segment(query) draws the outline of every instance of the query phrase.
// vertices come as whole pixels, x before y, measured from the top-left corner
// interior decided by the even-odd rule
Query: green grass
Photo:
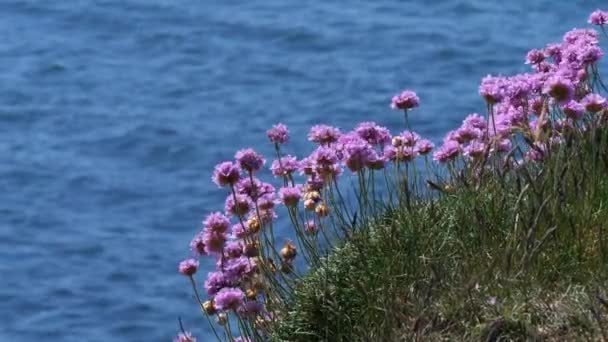
[[[334,250],[330,256],[299,283],[286,310],[280,312],[272,329],[274,341],[342,341],[461,340],[497,341],[523,340],[598,340],[608,338],[608,241],[608,135],[606,131],[594,130],[583,134],[574,131],[542,163],[530,164],[517,170],[501,168],[497,160],[480,178],[472,177],[472,167],[465,167],[459,175],[451,178],[440,193],[431,197],[421,194],[411,207],[399,206],[387,208],[382,216],[358,229],[352,237]]]

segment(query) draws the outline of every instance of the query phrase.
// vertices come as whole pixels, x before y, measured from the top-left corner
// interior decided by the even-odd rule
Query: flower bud
[[[209,300],[203,303],[203,311],[208,315],[213,315],[216,313],[216,309],[213,301]]]
[[[304,201],[304,206],[306,210],[313,210],[315,209],[316,201],[315,201],[311,199],[308,199]]]
[[[328,216],[330,211],[328,207],[323,203],[322,203],[317,206],[316,206],[315,210],[316,214],[320,217],[324,217]]]
[[[296,257],[297,253],[297,251],[296,247],[291,241],[287,241],[284,246],[281,250],[280,253],[283,258],[287,260],[290,260]]]
[[[249,233],[254,234],[260,231],[261,227],[259,220],[258,221],[257,217],[250,217],[247,222],[247,226],[249,230]]]
[[[251,300],[255,300],[257,297],[257,291],[253,288],[246,290],[246,297]]]
[[[227,316],[228,315],[224,312],[220,312],[217,316],[217,323],[221,326],[222,326],[226,325],[228,321]]]

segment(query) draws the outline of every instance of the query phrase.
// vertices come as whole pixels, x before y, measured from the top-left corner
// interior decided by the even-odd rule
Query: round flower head
[[[235,195],[229,194],[225,201],[225,212],[238,217],[242,217],[246,215],[249,211],[251,206],[251,202],[248,196],[241,194],[237,194]]]
[[[486,128],[487,126],[486,120],[483,117],[476,113],[473,113],[469,115],[463,120],[463,126],[474,127],[472,128],[482,129],[482,130]]]
[[[193,239],[190,244],[191,249],[194,255],[203,256],[207,254],[205,251],[205,246],[203,236],[203,234],[199,233]]]
[[[544,61],[545,57],[544,52],[541,50],[533,49],[528,52],[526,58],[526,64],[539,64]]]
[[[217,294],[221,289],[234,286],[234,284],[222,271],[218,271],[208,273],[207,278],[205,281],[204,286],[209,296],[213,296]]]
[[[297,187],[282,187],[279,191],[279,196],[283,204],[288,207],[293,207],[297,205],[301,197],[301,192],[299,188]]]
[[[547,80],[545,84],[544,92],[550,96],[554,99],[559,103],[563,103],[567,102],[572,99],[574,92],[574,87],[571,81],[563,77],[555,76]]]
[[[400,134],[401,140],[403,145],[409,147],[413,147],[420,140],[420,136],[415,132],[407,131],[408,130],[404,131]]]
[[[237,310],[237,315],[238,313],[239,317],[246,318],[254,318],[263,312],[265,306],[261,303],[256,301],[246,301]],[[237,342],[237,339],[233,340]]]
[[[391,138],[390,133],[387,128],[376,125],[374,122],[362,122],[354,129],[358,136],[366,141],[370,144],[374,145],[383,146],[391,142]]]
[[[242,290],[238,288],[224,288],[215,295],[214,301],[216,308],[223,311],[234,310],[238,309],[243,303],[244,298],[244,294]]]
[[[475,140],[468,144],[464,149],[463,154],[468,157],[474,159],[475,159],[479,158],[483,156],[486,148],[485,144],[481,141]]]
[[[265,163],[265,161],[260,154],[259,154],[254,150],[250,148],[240,150],[235,154],[235,158],[238,164],[242,169],[247,171],[251,173],[255,172],[261,169],[261,168]]]
[[[608,24],[608,12],[602,11],[598,9],[598,10],[592,12],[588,20],[588,23],[591,24],[601,26]]]
[[[298,162],[296,158],[290,155],[288,155],[283,157],[278,160],[274,160],[271,166],[271,170],[272,174],[276,177],[283,177],[292,174],[300,168],[300,162]]]
[[[224,248],[224,244],[229,236],[227,233],[218,232],[210,231],[204,231],[202,237],[203,235],[203,242],[205,247],[205,252],[209,254],[214,254],[212,253],[221,254]]]
[[[222,233],[226,233],[230,226],[230,221],[228,217],[219,212],[215,212],[208,215],[203,222],[204,231],[207,232]]]
[[[384,169],[384,168],[386,164],[386,159],[385,157],[378,154],[375,150],[371,150],[369,154],[366,156],[365,165],[367,167],[373,170],[379,170]]]
[[[506,81],[504,77],[496,77],[488,75],[489,76],[484,77],[479,88],[479,93],[488,103],[493,104],[499,102],[503,99],[504,95],[504,89]]]
[[[391,101],[391,108],[393,109],[408,110],[419,106],[419,99],[417,95],[414,91],[409,90],[405,90],[400,93],[394,96]]]
[[[434,144],[430,141],[426,139],[421,139],[416,143],[415,147],[415,151],[421,155],[426,155],[431,152],[434,147]]]
[[[447,140],[433,155],[433,159],[441,163],[445,163],[452,160],[457,157],[461,149],[460,145],[457,141]]]
[[[311,128],[308,137],[310,141],[323,145],[328,145],[333,143],[337,141],[341,135],[340,130],[334,127],[326,125],[316,125]]]
[[[191,333],[189,332],[185,332],[183,333],[179,333],[177,337],[175,337],[173,341],[176,342],[197,342],[197,339],[193,337]]]
[[[242,242],[240,241],[228,241],[225,245],[223,255],[227,258],[236,258],[240,257],[243,253],[244,246]]]
[[[582,118],[584,114],[585,110],[585,107],[581,104],[573,100],[569,101],[569,102],[562,106],[562,110],[564,111],[565,115],[574,120],[578,120]]]
[[[187,276],[191,276],[195,274],[198,270],[199,264],[198,260],[197,260],[191,258],[181,261],[178,268],[179,273],[180,273]]]
[[[585,107],[585,108],[588,112],[595,113],[599,112],[607,107],[607,100],[598,94],[593,93],[586,96],[585,96],[581,102]]]
[[[278,123],[280,124],[275,125],[267,131],[267,135],[269,139],[272,143],[279,144],[283,144],[287,142],[288,140],[289,129],[284,124]]]
[[[314,220],[311,220],[307,221],[304,227],[304,230],[307,234],[312,235],[316,234],[318,232],[318,228]]]
[[[240,177],[240,171],[237,165],[232,162],[227,161],[216,165],[212,178],[213,182],[220,187],[231,186],[235,184],[239,181]]]
[[[255,264],[249,260],[250,259],[244,256],[239,256],[241,257],[226,260],[223,264],[225,277],[230,281],[236,283],[250,276],[254,269]]]

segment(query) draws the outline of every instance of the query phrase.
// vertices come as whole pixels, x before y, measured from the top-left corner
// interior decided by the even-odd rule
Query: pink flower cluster
[[[277,156],[268,169],[280,184],[276,187],[259,179],[267,160],[252,147],[237,151],[233,160],[221,162],[213,170],[212,181],[227,192],[223,211],[208,214],[190,244],[192,256],[179,263],[178,271],[193,280],[199,266],[198,257],[207,256],[215,259],[215,269],[208,273],[204,283],[205,294],[210,298],[200,306],[209,315],[217,314],[220,325],[230,324],[226,317],[230,314],[253,323],[262,331],[265,320],[272,319],[273,311],[266,305],[276,299],[267,292],[271,284],[285,284],[284,275],[294,272],[294,260],[299,253],[295,244],[288,240],[279,252],[275,250],[272,229],[278,207],[288,212],[300,240],[304,236],[312,237],[309,243],[324,232],[323,221],[341,206],[330,208],[329,197],[347,168],[362,181],[373,178],[375,172],[384,172],[384,176],[398,174],[401,166],[415,163],[416,158],[431,156],[439,164],[481,166],[490,157],[513,158],[515,149],[519,153],[511,165],[541,161],[575,129],[585,130],[607,122],[608,116],[608,101],[598,92],[602,85],[597,74],[597,63],[605,54],[599,46],[599,35],[595,30],[575,29],[566,33],[561,42],[527,52],[526,63],[532,67],[532,72],[509,76],[487,76],[480,81],[479,93],[487,105],[488,113],[485,117],[476,113],[468,115],[458,128],[447,133],[439,147],[409,129],[408,111],[419,106],[420,102],[415,92],[406,90],[393,97],[390,104],[393,109],[404,111],[408,129],[392,136],[389,129],[372,122],[362,122],[349,132],[327,125],[315,125],[309,131],[308,140],[313,143],[313,151],[301,160],[282,151],[289,139],[289,130],[284,124],[277,124],[266,132]],[[589,23],[602,26],[608,23],[608,14],[599,10],[590,15]],[[196,341],[190,334],[182,333],[175,341]],[[247,336],[236,340],[248,341]]]

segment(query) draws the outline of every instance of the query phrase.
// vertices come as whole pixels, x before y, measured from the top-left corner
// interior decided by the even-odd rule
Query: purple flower
[[[564,111],[565,115],[574,120],[578,120],[582,118],[584,114],[585,110],[585,107],[581,104],[573,100],[572,100],[567,103],[563,105],[562,106],[562,110]]]
[[[375,150],[371,150],[371,151],[366,158],[367,158],[365,162],[365,166],[373,170],[380,170],[384,168],[386,163],[386,161],[385,157],[378,154]]]
[[[482,137],[483,134],[481,130],[477,128],[471,126],[463,125],[455,132],[455,137],[458,142],[462,144]]]
[[[279,197],[284,205],[287,207],[296,207],[301,197],[301,192],[299,188],[297,187],[282,187],[279,191]]]
[[[606,108],[607,104],[607,100],[598,94],[592,93],[584,97],[581,102],[585,107],[587,111],[592,113],[596,113]]]
[[[237,313],[240,317],[245,318],[254,318],[260,314],[264,311],[264,306],[262,303],[255,301],[246,301],[237,309]]]
[[[396,148],[390,145],[386,145],[384,149],[383,154],[386,159],[392,161],[404,162],[408,162],[415,158],[416,152],[414,148],[408,148],[400,147]]]
[[[265,163],[265,161],[260,154],[259,154],[254,150],[250,148],[240,150],[235,154],[235,158],[238,164],[242,169],[247,171],[251,173],[255,172],[261,169],[261,168]]]
[[[228,241],[225,245],[223,255],[227,258],[236,258],[240,257],[243,253],[243,243],[240,241]]]
[[[317,143],[321,145],[328,145],[333,143],[337,141],[341,135],[340,130],[334,127],[326,125],[314,125],[310,130],[308,137],[310,141]]]
[[[321,168],[322,169],[326,167],[330,167],[338,162],[338,156],[336,155],[336,151],[332,148],[321,146],[314,151],[312,155],[315,165],[317,169]]]
[[[374,145],[383,146],[390,143],[391,139],[390,133],[388,129],[377,125],[373,122],[362,122],[354,130],[358,136],[366,141],[370,144]]]
[[[308,191],[321,191],[326,183],[320,177],[316,177],[314,174],[307,178],[306,185],[306,187]]]
[[[259,197],[257,200],[258,209],[262,210],[266,210],[273,209],[276,203],[275,198],[275,193],[273,192],[271,193],[267,193]]]
[[[506,138],[502,139],[501,139],[496,142],[495,148],[491,149],[494,151],[494,149],[499,152],[506,152],[510,151],[512,147],[512,143],[510,139]]]
[[[318,232],[318,228],[314,220],[310,220],[305,223],[304,230],[307,234],[312,235],[316,234]]]
[[[487,125],[486,121],[483,117],[476,113],[475,113],[468,115],[463,121],[463,126],[467,126],[483,130],[487,127]]]
[[[230,161],[226,161],[216,165],[212,178],[213,182],[219,186],[219,187],[223,187],[228,185],[232,186],[238,182],[240,178],[240,171],[237,165]]]
[[[198,233],[192,240],[190,244],[191,249],[194,255],[203,256],[207,254],[205,251],[205,246],[204,242],[203,235],[202,233]]]
[[[363,140],[348,142],[344,147],[345,159],[344,164],[353,172],[357,172],[364,168],[367,164],[369,160],[374,158],[375,151],[372,146]]]
[[[233,194],[229,194],[225,201],[225,210],[226,214],[235,215],[233,216],[241,217],[245,216],[251,208],[251,201],[249,197],[245,195],[241,194],[237,194],[234,196]]]
[[[221,213],[219,212],[215,212],[208,215],[203,222],[204,231],[207,232],[222,233],[226,233],[230,226],[230,219]]]
[[[275,125],[267,131],[267,135],[269,139],[272,143],[279,144],[283,144],[287,142],[288,140],[289,129],[284,124],[278,123],[280,124]]]
[[[464,148],[463,153],[466,156],[473,159],[477,159],[483,156],[485,152],[486,146],[482,141],[476,140],[470,143]]]
[[[434,147],[434,144],[430,141],[426,139],[421,139],[416,143],[415,147],[415,151],[421,155],[425,155],[431,152]]]
[[[457,157],[461,150],[460,144],[457,141],[449,140],[444,142],[444,144],[437,149],[433,155],[433,159],[441,163],[445,163],[454,159]]]
[[[400,136],[402,140],[403,145],[409,147],[413,147],[420,140],[420,136],[415,132],[407,131],[408,130],[401,132]]]
[[[391,101],[391,109],[397,109],[408,110],[419,106],[419,99],[415,92],[409,90],[405,90],[400,93],[394,96]]]
[[[217,294],[221,289],[234,286],[234,283],[226,277],[226,275],[222,271],[209,272],[205,281],[204,286],[209,296],[213,296]]]
[[[544,52],[541,50],[533,49],[528,52],[526,58],[526,64],[539,64],[544,61],[545,57]]]
[[[279,177],[283,177],[289,175],[298,170],[300,166],[300,162],[298,162],[296,158],[290,155],[288,155],[283,157],[278,160],[274,160],[271,166],[271,171],[274,176]]]
[[[591,24],[601,26],[606,25],[608,22],[608,12],[605,12],[598,9],[597,11],[592,12],[588,20],[588,23]]]
[[[503,99],[505,90],[504,89],[506,81],[505,77],[496,77],[489,75],[482,79],[479,89],[479,93],[488,103],[493,104],[499,102]]]
[[[543,160],[546,156],[546,147],[543,145],[539,143],[535,143],[528,151],[525,156],[525,160],[539,161]]]
[[[202,236],[203,242],[205,247],[205,252],[209,254],[215,253],[217,254],[221,254],[223,250],[225,241],[229,238],[228,233],[209,231],[205,231]]]
[[[242,290],[238,288],[223,288],[215,295],[214,302],[217,309],[222,311],[235,310],[243,304],[244,294]]]
[[[255,264],[248,258],[244,256],[239,256],[241,257],[225,260],[223,266],[224,276],[230,281],[236,283],[241,280],[245,279],[246,277],[250,276],[254,269]]]
[[[183,333],[179,333],[177,337],[174,338],[173,342],[197,342],[197,339],[193,337],[191,333],[189,332],[185,332]]]
[[[198,270],[199,264],[198,260],[197,260],[191,258],[183,260],[180,264],[178,268],[179,272],[180,273],[187,276],[191,276],[195,274]]]
[[[567,102],[572,99],[574,92],[574,86],[571,81],[563,77],[557,75],[548,79],[543,90],[545,94],[547,94],[553,98],[559,103],[563,103]]]

